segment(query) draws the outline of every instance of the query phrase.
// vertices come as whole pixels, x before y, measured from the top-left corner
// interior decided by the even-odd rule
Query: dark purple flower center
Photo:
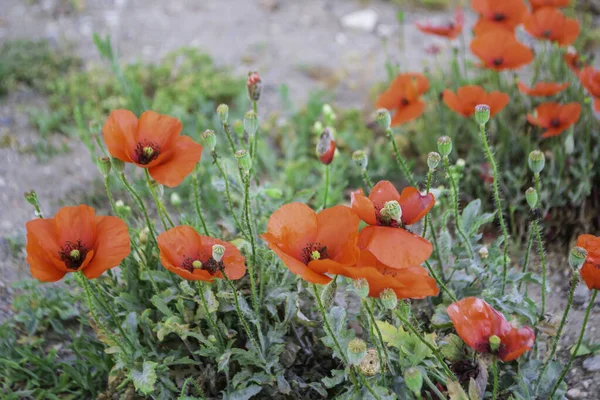
[[[497,22],[501,22],[507,19],[507,16],[503,13],[498,13],[498,12],[494,14],[492,19]]]
[[[194,257],[184,256],[184,260],[181,266],[182,269],[186,270],[191,273],[196,269],[199,269],[207,271],[212,275],[213,275],[225,268],[224,264],[222,260],[217,262],[212,256],[208,257],[202,252],[197,252]]]
[[[318,260],[327,259],[328,255],[327,246],[324,245],[318,242],[313,242],[304,247],[301,254],[301,261],[306,265],[313,260]]]
[[[492,61],[494,65],[498,67],[502,65],[504,61],[502,57],[498,57],[498,58],[493,59],[493,61]]]
[[[160,154],[160,146],[154,142],[146,141],[137,143],[135,150],[135,155],[137,163],[142,165],[146,165],[156,159]]]
[[[559,119],[557,118],[555,118],[550,121],[550,123],[551,127],[556,128],[560,127],[561,124]]]
[[[79,240],[76,242],[67,241],[58,253],[60,260],[64,262],[67,269],[76,270],[81,266],[85,259],[89,250]]]

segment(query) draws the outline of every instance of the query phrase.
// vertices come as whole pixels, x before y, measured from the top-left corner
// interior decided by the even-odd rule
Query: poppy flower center
[[[400,102],[401,106],[406,106],[410,104],[408,103],[410,103],[408,99],[403,97]]]
[[[198,252],[195,257],[184,256],[184,260],[180,267],[185,270],[191,273],[195,270],[203,270],[207,271],[212,275],[221,270],[225,268],[223,261],[217,262],[212,256],[207,259],[204,263],[201,259],[206,257],[202,257]]]
[[[495,13],[493,16],[493,21],[500,22],[501,22],[507,19],[506,15],[502,13]]]
[[[555,118],[550,121],[550,123],[551,127],[556,128],[558,128],[560,125],[560,120],[557,118]]]
[[[503,63],[503,58],[501,57],[500,57],[493,59],[492,62],[495,66],[501,66]]]
[[[316,243],[311,243],[304,247],[301,254],[301,260],[304,264],[308,265],[309,261],[327,259],[328,255],[327,247],[318,242],[314,242]]]
[[[64,262],[67,269],[75,270],[79,268],[85,259],[87,254],[89,250],[83,246],[83,245],[79,239],[77,242],[73,242],[67,241],[58,253],[61,260]]]
[[[139,142],[135,149],[135,154],[138,164],[145,165],[149,164],[149,163],[157,158],[160,154],[160,148],[158,144],[151,142],[146,141],[144,142]]]
[[[552,33],[552,31],[550,30],[546,30],[543,32],[543,36],[547,38],[551,38],[550,37]]]
[[[390,214],[385,207],[387,203],[383,204],[379,204],[373,203],[376,215],[377,225],[379,226],[398,227],[402,227],[402,223],[397,220],[398,219],[391,218]]]

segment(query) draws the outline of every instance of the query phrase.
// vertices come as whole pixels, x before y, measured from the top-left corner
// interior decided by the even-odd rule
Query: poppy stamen
[[[153,142],[149,142],[145,141],[147,142],[142,142],[138,143],[135,149],[135,153],[138,163],[142,165],[146,165],[153,161],[160,155],[160,149],[159,145]]]
[[[544,37],[549,38],[551,37],[552,31],[550,30],[545,30],[543,33],[543,35]]]
[[[502,65],[504,61],[502,57],[500,57],[493,59],[492,62],[494,65],[498,67]]]
[[[58,253],[60,257],[61,261],[63,261],[68,269],[72,269],[75,270],[79,268],[85,259],[88,252],[88,249],[84,247],[79,239],[76,243],[68,241],[62,248]]]
[[[558,128],[560,125],[560,120],[556,118],[555,118],[550,121],[550,125],[554,128]]]
[[[507,18],[505,14],[501,13],[495,13],[492,19],[497,22],[501,22],[505,20]]]
[[[195,257],[184,256],[184,260],[181,266],[182,269],[192,272],[198,269],[208,271],[212,276],[218,271],[224,268],[224,265],[222,261],[218,262],[211,256],[205,263],[201,260],[206,258],[199,252],[197,252]]]
[[[406,106],[410,104],[409,100],[406,98],[402,98],[400,104],[401,102],[401,106]]]
[[[314,242],[316,243],[311,243],[306,246],[302,251],[301,258],[303,263],[307,265],[310,261],[327,259],[328,257],[327,247],[318,242]]]

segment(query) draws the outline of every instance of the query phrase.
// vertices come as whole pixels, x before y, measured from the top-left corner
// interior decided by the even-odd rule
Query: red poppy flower
[[[529,326],[518,329],[512,326],[501,313],[496,310],[483,300],[473,297],[468,297],[450,305],[447,309],[450,318],[458,334],[468,346],[481,353],[491,353],[490,342],[490,337],[497,336],[500,340],[500,345],[495,353],[502,361],[507,362],[514,360],[533,347],[535,337],[534,332]]]
[[[534,12],[541,8],[546,7],[553,7],[557,8],[566,7],[570,4],[571,0],[530,0],[531,7]]]
[[[329,208],[317,213],[305,204],[299,203],[291,203],[283,206],[273,213],[269,219],[266,232],[261,236],[292,273],[299,275],[308,282],[325,284],[332,280],[325,274],[338,267],[354,265],[359,257],[359,250],[357,246],[358,228],[360,220],[350,208],[340,205]]]
[[[497,29],[488,31],[474,38],[469,46],[471,50],[482,62],[482,67],[497,70],[516,69],[524,66],[533,61],[534,56],[531,49],[519,42],[516,38],[513,33],[506,31]]]
[[[550,102],[541,104],[535,109],[534,114],[527,114],[527,120],[533,125],[539,126],[547,130],[541,135],[544,138],[556,136],[563,132],[578,121],[581,111],[581,105],[578,103],[559,104],[559,103]]]
[[[585,65],[583,61],[577,52],[574,48],[569,48],[565,54],[563,55],[563,59],[567,65],[575,74],[579,75],[580,71]]]
[[[592,97],[596,98],[600,98],[600,70],[596,70],[591,66],[583,68],[579,74],[579,78],[581,83]]]
[[[168,270],[187,280],[202,281],[210,282],[216,278],[223,278],[223,269],[229,279],[234,280],[242,278],[246,272],[245,259],[237,248],[230,243],[214,238],[200,235],[191,226],[177,226],[160,234],[157,238],[161,264]],[[225,252],[221,261],[216,261],[212,254],[213,244],[225,246]]]
[[[322,164],[329,165],[333,160],[335,153],[336,147],[336,143],[330,130],[331,129],[324,129],[319,138],[316,148],[317,155]]]
[[[447,89],[443,91],[443,101],[452,110],[466,118],[473,116],[475,111],[475,107],[480,104],[486,104],[490,106],[490,115],[492,117],[503,109],[508,103],[510,99],[507,93],[496,91],[488,93],[480,86],[474,85],[468,85],[460,88],[455,93]]]
[[[464,15],[462,9],[459,7],[457,7],[454,20],[443,24],[437,24],[433,22],[418,22],[415,24],[418,30],[422,31],[421,32],[449,38],[449,39],[453,39],[459,36],[462,32],[464,24]]]
[[[527,15],[524,20],[524,29],[535,38],[552,41],[564,46],[572,44],[576,39],[580,32],[580,27],[578,22],[574,19],[566,18],[562,12],[555,8],[545,7],[536,11],[532,14]]]
[[[588,255],[580,273],[589,290],[600,290],[600,237],[587,234],[583,234],[578,237],[576,245],[587,250]]]
[[[146,168],[154,180],[161,184],[170,187],[178,186],[188,174],[192,172],[200,159],[202,151],[202,145],[195,143],[189,136],[180,136],[182,125],[178,119],[151,111],[144,112],[138,119],[131,111],[120,109],[112,111],[103,127],[103,134],[105,142],[111,155],[119,160],[137,165],[142,168]]]
[[[480,15],[480,19],[473,28],[476,35],[482,34],[490,29],[499,28],[512,32],[522,21],[527,12],[527,8],[522,0],[471,0],[471,6],[474,11]]]
[[[426,77],[419,73],[407,73],[405,74],[399,74],[392,82],[389,88],[380,95],[376,102],[376,107],[388,109],[390,111],[396,111],[391,123],[393,127],[410,121],[418,117],[424,112],[425,104],[419,97],[429,89],[429,83]]]
[[[527,95],[534,97],[546,97],[555,95],[561,92],[566,89],[569,85],[569,83],[561,83],[563,84],[552,82],[537,82],[531,89],[525,84],[519,81],[517,85],[520,92]]]
[[[595,118],[600,121],[600,98],[595,98],[593,104],[593,110]]]
[[[40,281],[51,282],[60,280],[66,273],[80,271],[89,279],[97,278],[105,271],[120,264],[130,253],[130,240],[127,226],[123,220],[112,216],[96,216],[94,208],[84,205],[61,208],[53,218],[35,219],[26,223],[27,237],[27,261],[30,266],[31,274]]]
[[[419,299],[431,296],[437,296],[439,293],[439,289],[436,284],[435,280],[431,277],[426,269],[420,266],[409,267],[400,269],[391,268],[380,262],[368,251],[362,251],[358,262],[356,266],[349,266],[339,267],[329,272],[348,277],[355,280],[361,278],[366,279],[369,284],[369,296],[377,298],[385,288],[389,288],[393,290],[398,298],[405,299],[410,298],[415,299]]]

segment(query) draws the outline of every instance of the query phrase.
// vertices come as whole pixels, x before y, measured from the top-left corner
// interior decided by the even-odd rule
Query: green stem
[[[366,170],[367,169],[361,169],[363,180],[365,184],[369,190],[372,189],[373,185],[373,184]]]
[[[400,169],[404,174],[408,180],[411,185],[415,187],[417,186],[417,182],[416,182],[405,161],[401,155],[397,147],[391,128],[387,130],[386,134],[390,141],[393,147],[394,152],[396,161]]]
[[[471,259],[475,256],[469,239],[463,229],[461,216],[459,212],[459,196],[458,187],[450,169],[448,157],[444,155],[443,160],[448,175],[448,179],[451,185],[453,193],[453,202],[455,219],[455,223],[457,231],[461,237],[467,251],[469,258]]]
[[[156,205],[159,216],[161,216],[161,220],[163,224],[164,229],[168,231],[168,226],[166,222],[172,227],[176,226],[175,225],[169,215],[164,204],[158,194],[157,194],[153,185],[153,181],[148,171],[148,169],[144,169],[147,185],[154,200]]]
[[[121,181],[137,203],[141,210],[144,216],[145,220],[150,232],[151,237],[156,244],[157,241],[155,231],[151,220],[149,216],[146,208],[141,198],[135,190],[129,183],[126,178],[124,173],[122,172],[120,176]]]
[[[498,370],[497,359],[495,356],[492,362],[491,366],[493,378],[493,385],[492,400],[496,400],[497,399],[498,391],[499,371]]]
[[[197,215],[202,225],[205,235],[208,236],[210,235],[200,206],[200,202],[198,184],[198,180],[197,176],[198,174],[199,164],[196,164],[195,168],[192,174],[194,197],[195,206]]]
[[[534,233],[533,222],[530,226],[529,232],[529,236],[526,251],[523,267],[522,272],[526,273],[529,264],[530,256],[533,244],[535,237],[535,231]],[[521,281],[518,288],[520,292],[523,282]],[[526,293],[528,292],[528,288],[526,286]]]
[[[542,301],[540,317],[541,317],[545,314],[546,304],[547,275],[547,266],[544,247],[538,222],[535,218],[533,221],[533,226],[536,238],[537,239],[538,251],[541,260],[542,268]]]
[[[377,345],[378,356],[381,360],[385,360],[386,365],[387,364],[391,374],[395,376],[395,373],[380,329],[375,318],[374,313],[374,300],[372,297],[370,303],[366,300],[362,300],[368,313],[371,321],[370,325],[372,330],[374,329],[377,334],[377,338],[379,342],[373,340]],[[384,370],[382,374],[385,386],[386,375]],[[383,351],[384,357],[381,356],[381,351]]]
[[[104,182],[108,198],[114,215],[119,216],[116,210],[116,206],[114,201],[110,187],[109,180],[109,175],[104,176]]]
[[[323,209],[327,209],[328,195],[329,186],[330,172],[330,167],[328,163],[326,166],[325,164],[325,182],[323,207]]]
[[[230,211],[235,223],[242,234],[242,235],[247,236],[247,234],[243,226],[240,222],[234,209],[231,195],[229,185],[229,180],[222,167],[218,160],[218,155],[214,151],[212,154],[214,162],[217,167],[225,183],[225,189]]]
[[[93,283],[93,288],[92,292],[99,293],[97,297],[101,302],[103,307],[107,310],[113,321],[113,324],[118,328],[119,332],[123,337],[132,350],[136,349],[128,336],[125,332],[122,327],[122,323],[120,323],[115,311],[110,304],[102,288],[99,288],[97,284]]]
[[[453,302],[457,302],[458,301],[456,297],[450,289],[446,287],[446,286],[443,281],[439,279],[439,278],[433,269],[429,261],[425,261],[425,264],[431,275],[434,279],[441,290],[444,291]]]
[[[426,384],[433,393],[441,400],[446,398],[439,390],[431,380],[428,376],[427,373],[422,372],[422,376]]]
[[[236,147],[233,140],[230,127],[228,123],[227,122],[223,122],[222,125],[224,132],[226,133],[232,154],[233,155],[234,155],[236,151]]]
[[[504,237],[503,246],[503,266],[502,289],[502,294],[504,294],[506,289],[508,269],[508,261],[509,239],[502,209],[502,203],[500,197],[498,181],[498,168],[488,142],[485,129],[485,124],[480,124],[480,134],[489,163],[490,162],[493,172],[493,186],[494,198],[497,210],[500,226]]]
[[[246,176],[244,180],[244,212],[245,220],[250,239],[252,255],[251,263],[248,263],[248,272],[250,279],[252,295],[253,308],[259,319],[260,319],[260,311],[256,283],[256,275],[255,277],[257,263],[256,252],[256,245],[254,233],[252,226],[250,207],[250,199],[249,193],[250,177]]]
[[[575,347],[571,353],[569,361],[566,367],[561,374],[559,378],[556,382],[550,394],[549,398],[553,398],[556,391],[565,377],[568,372],[569,372],[573,362],[578,353],[580,347],[582,343],[590,313],[594,305],[598,290],[593,290],[593,292],[586,311],[578,341]]]
[[[426,194],[429,194],[433,175],[433,170],[429,168],[427,176],[426,189]],[[426,218],[425,220],[422,237],[425,238],[430,223],[430,218]],[[429,213],[426,215],[429,216]]]
[[[196,281],[197,289],[200,294],[202,304],[208,321],[210,326],[216,333],[220,348],[223,349],[224,347],[224,340],[220,331],[208,308],[208,304],[205,297],[204,292],[202,285],[200,281]]]

